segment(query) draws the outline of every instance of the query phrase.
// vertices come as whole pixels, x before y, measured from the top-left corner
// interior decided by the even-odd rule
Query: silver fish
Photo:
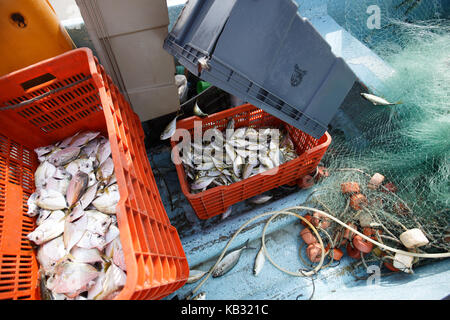
[[[87,188],[89,176],[86,173],[79,171],[74,175],[73,175],[68,187],[66,197],[69,207],[72,207],[80,198]]]
[[[51,274],[54,270],[55,265],[64,257],[66,256],[67,252],[65,249],[62,236],[53,239],[47,242],[40,246],[37,252],[37,259],[41,267],[45,272],[47,274]]]
[[[111,157],[108,157],[100,166],[97,171],[96,176],[97,180],[107,180],[114,172],[114,165],[113,161]]]
[[[259,274],[263,267],[266,259],[265,258],[264,250],[262,245],[255,259],[253,272],[254,270],[254,275],[256,276]]]
[[[117,183],[105,188],[105,189],[92,203],[97,210],[103,213],[112,214],[116,214],[116,207],[120,199],[120,195]]]
[[[101,256],[101,252],[97,249],[88,249],[82,248],[75,246],[70,252],[76,262],[92,264],[98,262],[102,262],[103,260]]]
[[[38,157],[44,156],[44,155],[48,154],[55,149],[55,146],[53,145],[47,145],[49,146],[39,147],[34,149],[35,152]]]
[[[84,210],[80,202],[78,202],[71,210],[69,216],[69,221],[72,222],[78,219],[85,214]]]
[[[195,283],[196,282],[202,278],[206,273],[205,271],[195,270],[190,270],[189,272],[189,276],[187,282],[187,284]]]
[[[194,115],[198,116],[199,117],[203,118],[208,116],[208,114],[206,114],[199,108],[198,103],[199,102],[196,102],[193,110]]]
[[[26,236],[28,239],[38,245],[40,245],[48,241],[58,237],[64,232],[64,219],[65,215],[63,211],[57,210],[58,211],[53,211],[51,215],[40,225],[32,232]]]
[[[127,277],[124,271],[118,267],[114,263],[113,262],[106,272],[105,276],[102,282],[102,291],[92,299],[97,300],[107,300],[111,299],[111,295],[120,290],[125,286]]]
[[[81,157],[89,158],[93,156],[94,157],[96,156],[98,149],[101,143],[100,144],[100,139],[96,139],[92,140],[86,145],[81,149],[80,154]]]
[[[85,131],[87,132],[80,133],[75,136],[71,141],[69,144],[69,146],[73,147],[77,147],[84,146],[90,142],[91,140],[96,138],[100,133],[101,132],[97,132]]]
[[[271,195],[262,195],[264,194],[253,197],[249,200],[251,203],[256,204],[263,204],[267,202],[273,198],[273,196]]]
[[[96,183],[97,183],[96,175],[95,172],[92,172],[89,174],[88,187],[90,187]]]
[[[80,241],[87,229],[88,223],[88,219],[86,215],[84,215],[77,220],[71,223],[69,218],[66,218],[64,224],[64,231],[63,238],[65,247],[68,252]]]
[[[97,248],[98,250],[103,251],[106,245],[106,241],[104,236],[94,233],[90,231],[85,231],[85,232],[81,238],[76,244],[79,247],[87,249]]]
[[[48,159],[48,161],[52,164],[57,167],[59,166],[63,166],[76,159],[78,156],[81,150],[79,147],[67,147],[67,148],[57,151],[59,152],[52,153]]]
[[[230,206],[221,216],[221,220],[224,220],[230,216],[233,210],[232,211],[232,206]]]
[[[43,189],[39,191],[39,194],[36,200],[36,203],[40,208],[53,211],[54,210],[59,210],[67,208],[67,204],[64,195],[57,191],[53,190],[51,190]]]
[[[86,212],[85,210],[85,215],[88,219],[86,230],[100,235],[105,236],[106,233],[111,223],[111,218],[107,215],[95,210],[87,210]]]
[[[162,133],[160,137],[161,140],[165,140],[171,138],[174,134],[176,130],[176,124],[178,116],[178,115],[170,122]]]
[[[57,169],[54,165],[47,161],[45,161],[40,164],[36,170],[34,175],[36,188],[44,188],[48,180],[49,179],[54,176],[55,172],[56,173]]]
[[[235,121],[233,117],[227,124],[226,131],[226,140],[229,141],[234,133]]]
[[[243,174],[242,178],[245,179],[246,179],[251,176],[252,173],[254,168],[256,165],[253,163],[249,163],[251,162],[244,164]]]
[[[105,235],[105,242],[107,245],[113,241],[115,239],[119,237],[120,233],[119,229],[112,223],[109,228]]]
[[[206,293],[204,292],[202,292],[200,293],[191,299],[194,300],[206,300]]]
[[[402,104],[402,102],[391,103],[383,98],[370,94],[365,93],[361,93],[361,96],[365,99],[377,106],[390,106],[395,105]]]
[[[194,190],[201,190],[207,188],[215,179],[215,177],[214,177],[204,176],[206,177],[202,177],[194,181],[192,185],[191,183],[191,189]]]
[[[117,237],[110,243],[110,247],[112,247],[111,251],[108,253],[112,253],[112,257],[113,263],[123,270],[123,271],[127,271],[126,270],[125,258],[121,242],[119,237]]]
[[[89,283],[93,280],[98,277],[99,273],[94,267],[88,264],[70,261],[69,259],[58,264],[55,268],[55,278],[52,287],[52,292],[56,293],[60,293],[68,294],[73,297],[84,291],[86,291]]]
[[[70,179],[72,175],[68,172],[66,170],[64,167],[60,166],[61,167],[57,167],[56,170],[55,175],[54,173],[53,178],[60,180],[63,179]]]
[[[97,191],[98,185],[99,184],[98,182],[93,185],[87,188],[86,192],[83,194],[79,201],[80,205],[81,205],[82,209],[86,209],[92,202],[95,199]]]
[[[241,255],[244,250],[249,249],[254,249],[254,248],[248,247],[249,238],[244,245],[240,248],[229,253],[221,260],[214,270],[212,274],[213,277],[218,277],[222,276],[231,270],[238,262]]]
[[[61,179],[57,179],[53,177],[49,179],[48,178],[45,189],[50,190],[54,190],[62,194],[62,195],[66,195],[67,190],[69,185],[70,180],[69,178]]]
[[[77,159],[73,161],[66,165],[66,171],[72,175],[74,175],[79,171],[83,172],[87,174],[91,173],[94,169],[94,163],[92,159]]]
[[[233,171],[236,177],[240,178],[242,173],[241,169],[241,165],[245,162],[243,162],[243,158],[241,156],[237,155],[233,163]]]
[[[27,210],[27,212],[28,216],[33,217],[39,214],[40,211],[38,206],[37,203],[37,199],[39,195],[39,192],[33,192],[35,193],[31,194],[27,201],[28,212]]]
[[[106,140],[105,142],[99,145],[96,156],[99,166],[100,165],[107,159],[111,156],[111,146],[109,140]]]
[[[43,209],[40,209],[39,211],[39,215],[37,219],[36,220],[36,225],[38,226],[42,224],[42,222],[43,222],[51,215],[52,211]]]

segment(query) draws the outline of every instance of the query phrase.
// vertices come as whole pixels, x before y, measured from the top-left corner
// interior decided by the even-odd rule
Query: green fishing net
[[[393,106],[353,107],[351,117],[360,133],[352,136],[336,129],[330,129],[333,140],[322,162],[329,171],[329,177],[322,179],[309,200],[318,207],[331,213],[346,222],[354,222],[362,232],[360,221],[361,215],[369,216],[383,236],[376,239],[392,247],[405,250],[399,241],[399,235],[408,229],[417,228],[423,231],[430,243],[420,248],[418,252],[435,253],[448,252],[450,248],[450,182],[450,21],[436,18],[435,14],[422,15],[428,20],[412,22],[405,18],[404,6],[384,19],[383,31],[373,32],[357,25],[352,16],[353,9],[349,7],[342,24],[365,44],[377,53],[395,71],[392,76],[383,81],[383,89],[375,93],[392,102],[402,102]],[[341,184],[347,182],[357,182],[367,201],[363,209],[355,211],[350,204],[350,196],[342,193]],[[410,11],[419,17],[421,11],[435,13],[439,11],[439,1],[423,1]],[[383,183],[387,188],[380,187],[374,190],[367,187],[370,179],[376,172],[386,177]],[[328,231],[338,243],[341,226],[332,224]],[[368,6],[367,1],[358,1],[356,6]],[[371,254],[364,263],[375,257]]]

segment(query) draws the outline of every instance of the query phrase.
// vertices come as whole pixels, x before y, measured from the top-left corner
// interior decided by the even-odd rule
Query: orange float
[[[359,193],[360,191],[360,187],[358,183],[356,182],[346,182],[341,184],[341,190],[343,194],[350,194]]]
[[[314,186],[314,179],[311,175],[307,175],[298,180],[297,184],[300,188],[304,189],[308,189]]]
[[[349,257],[356,259],[360,259],[361,258],[360,253],[361,252],[357,249],[352,247],[350,243],[347,243],[346,250],[347,253]]]
[[[366,197],[362,194],[358,193],[357,194],[353,194],[350,199],[350,205],[353,209],[357,211],[360,210],[368,205],[368,201]]]
[[[321,251],[322,253],[321,247],[319,243],[313,243],[308,246],[306,252],[308,257],[311,262],[315,263],[320,262],[321,256]]]
[[[300,235],[304,242],[309,245],[315,243],[317,243],[317,239],[313,234],[309,228],[304,228],[300,233]]]
[[[360,236],[359,235],[355,235],[353,238],[352,242],[354,247],[360,251],[364,253],[369,253],[371,252],[373,248],[373,244],[370,242],[364,239]]]

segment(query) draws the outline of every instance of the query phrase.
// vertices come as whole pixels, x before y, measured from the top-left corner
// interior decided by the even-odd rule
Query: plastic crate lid
[[[261,0],[257,2],[229,0],[189,0],[164,43],[164,48],[191,72],[199,77],[232,94],[263,109],[275,116],[316,138],[320,138],[326,132],[327,127],[356,80],[356,76],[342,59],[333,54],[329,45],[315,29],[308,20],[299,16],[297,4],[290,0]],[[199,63],[200,58],[206,59],[209,68],[200,68]]]

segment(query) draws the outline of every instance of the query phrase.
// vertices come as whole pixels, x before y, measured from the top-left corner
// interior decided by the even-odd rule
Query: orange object
[[[316,237],[311,231],[309,228],[304,228],[300,233],[300,235],[305,243],[309,245],[310,244],[317,243],[318,241]]]
[[[350,194],[359,193],[360,191],[360,187],[358,183],[356,182],[346,182],[341,184],[341,190],[343,194]]]
[[[307,248],[307,255],[310,261],[314,263],[320,262],[322,250],[321,251],[321,247],[319,243],[312,243],[314,244],[310,244]]]
[[[323,166],[319,166],[317,169],[317,174],[316,179],[317,181],[324,178],[329,177],[329,172],[327,168]]]
[[[348,256],[354,259],[360,259],[361,257],[361,252],[357,249],[352,247],[350,243],[348,243],[346,247],[346,251],[348,255]]]
[[[397,186],[393,183],[391,182],[384,184],[384,188],[381,189],[382,191],[386,193],[389,192],[396,193],[398,190]]]
[[[346,228],[344,232],[343,238],[351,241],[352,240],[354,236],[354,232],[353,232]],[[346,224],[354,229],[358,229],[357,228],[355,224],[350,222]]]
[[[400,270],[394,267],[393,264],[385,261],[384,263],[383,263],[385,267],[391,271],[395,272],[399,272]]]
[[[70,37],[64,28],[60,23],[48,0],[2,0],[0,3],[0,39],[2,39],[0,46],[0,76],[7,74],[43,60],[53,57],[73,49],[75,46]]]
[[[355,235],[353,238],[352,242],[354,247],[360,251],[364,253],[369,253],[371,252],[373,248],[373,244],[371,242],[367,241],[360,236],[359,235]]]
[[[328,219],[322,214],[318,212],[314,212],[313,215],[311,222],[315,227],[319,227],[325,229],[329,227],[330,225],[330,223]]]
[[[303,179],[317,167],[331,142],[331,137],[327,132],[318,140],[258,108],[250,104],[246,104],[238,107],[228,109],[201,119],[197,117],[191,117],[177,122],[177,129],[187,129],[193,139],[194,135],[194,122],[199,123],[203,132],[211,128],[216,128],[220,130],[225,130],[229,120],[235,119],[236,128],[252,126],[256,129],[263,127],[276,127],[283,126],[288,132],[294,144],[298,157],[275,168],[226,186],[218,186],[196,194],[192,194],[183,165],[178,152],[173,152],[173,157],[181,187],[183,193],[200,219],[207,219],[223,213],[230,206],[275,188]],[[171,139],[172,149],[180,142],[176,139]],[[306,179],[313,180],[311,177]]]
[[[343,255],[343,251],[341,249],[337,248],[333,248],[333,260],[338,261],[342,259]],[[325,250],[327,253],[330,249],[330,245],[328,244]],[[331,258],[331,253],[330,256]]]
[[[350,205],[353,209],[357,211],[368,205],[368,201],[366,197],[362,194],[358,193],[359,194],[353,194],[350,199]]]
[[[312,220],[312,216],[309,214],[305,214],[304,217],[307,221],[311,222]],[[308,227],[308,225],[302,220],[301,222],[303,226]]]
[[[314,180],[313,176],[309,175],[306,175],[298,180],[297,183],[298,186],[303,189],[308,189],[314,186]]]
[[[34,173],[38,165],[37,157],[33,149],[54,143],[70,136],[81,130],[96,130],[109,138],[118,186],[121,198],[117,206],[117,218],[127,271],[127,283],[116,299],[161,299],[184,285],[189,275],[189,266],[176,229],[172,226],[164,208],[147,156],[144,141],[145,136],[139,119],[99,64],[89,49],[77,49],[0,78],[0,108],[22,102],[22,106],[9,110],[0,110],[0,244],[0,299],[39,299],[38,278],[38,264],[35,251],[26,237],[35,227],[35,219],[27,216],[27,199],[34,191]],[[28,100],[43,95],[42,99]]]
[[[374,190],[376,190],[383,182],[385,178],[384,176],[378,173],[375,173],[371,178],[368,184],[368,188]]]

